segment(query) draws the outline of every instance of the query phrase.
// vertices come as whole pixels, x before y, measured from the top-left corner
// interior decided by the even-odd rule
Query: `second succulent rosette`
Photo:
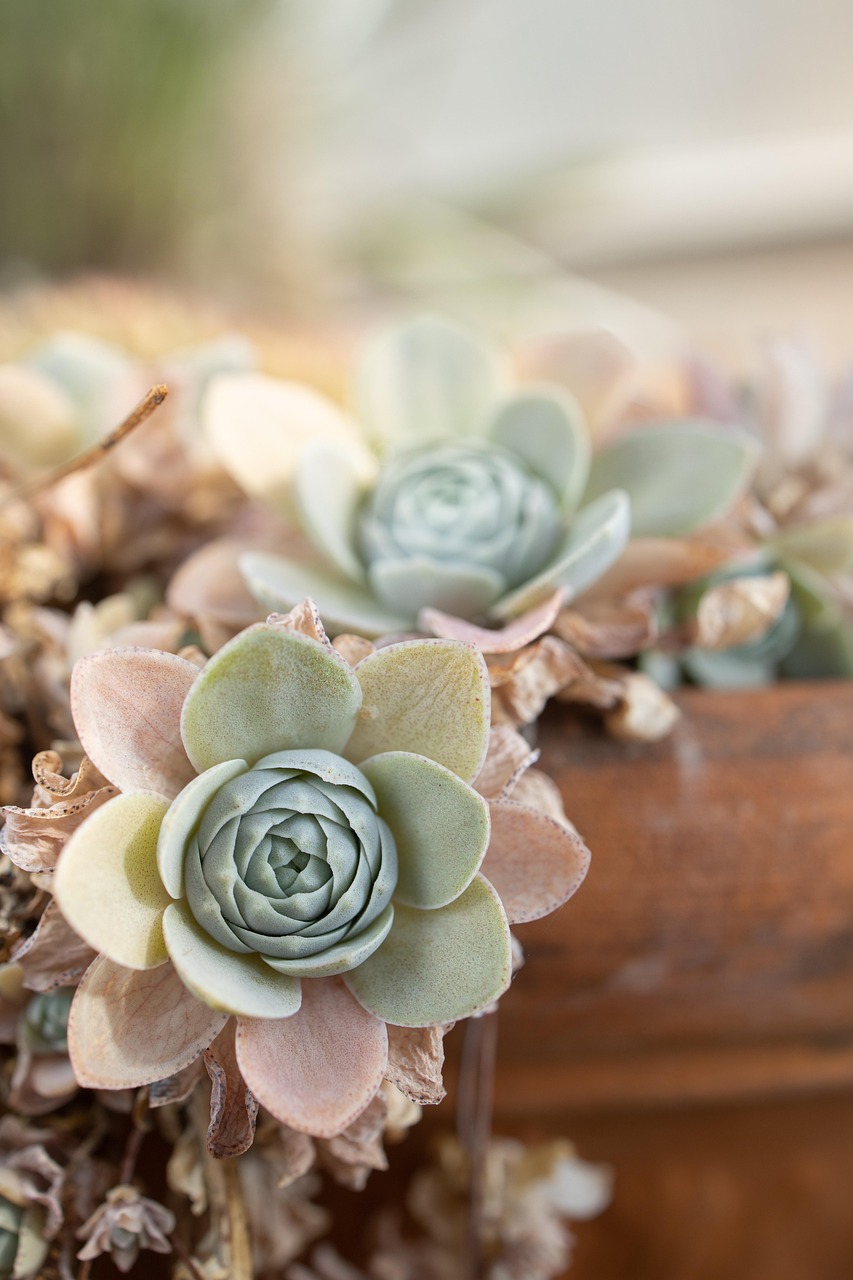
[[[755,461],[755,448],[740,432],[699,421],[645,423],[594,452],[585,415],[570,388],[548,381],[513,386],[503,354],[450,322],[422,316],[389,329],[367,345],[355,370],[352,417],[308,387],[251,374],[217,378],[202,410],[208,435],[223,464],[245,489],[290,516],[305,536],[277,554],[250,552],[241,559],[246,583],[265,608],[288,609],[310,592],[329,630],[379,636],[432,627],[435,612],[495,627],[507,624],[551,599],[564,604],[588,591],[624,553],[631,535],[646,539],[679,539],[720,516],[744,488]],[[644,558],[656,560],[655,546],[645,545]]]
[[[87,755],[119,792],[80,825],[62,852],[54,879],[57,902],[71,928],[100,953],[75,994],[68,1030],[70,1056],[80,1083],[94,1087],[134,1087],[164,1079],[192,1063],[235,1016],[237,1061],[249,1089],[284,1123],[321,1137],[341,1131],[368,1104],[385,1074],[388,1055],[386,1024],[414,1029],[442,1025],[485,1009],[508,987],[512,968],[509,922],[542,916],[570,896],[585,874],[589,854],[571,829],[510,800],[491,804],[474,788],[489,746],[489,685],[482,657],[471,647],[443,640],[411,641],[379,649],[351,668],[318,630],[315,638],[274,619],[241,632],[201,669],[181,656],[137,648],[103,650],[77,663],[71,686],[76,728]]]

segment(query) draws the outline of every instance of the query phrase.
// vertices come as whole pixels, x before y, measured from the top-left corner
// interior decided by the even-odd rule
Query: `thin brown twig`
[[[469,1157],[469,1204],[465,1248],[466,1277],[470,1280],[483,1280],[488,1270],[483,1248],[483,1206],[487,1157],[492,1123],[493,1091],[497,1041],[497,1011],[469,1019],[466,1029],[458,1086],[457,1129],[460,1140]]]
[[[98,463],[130,434],[143,424],[168,396],[168,387],[162,383],[152,387],[126,418],[117,427],[72,460],[46,475],[18,488],[0,505],[0,509],[24,498],[29,498],[42,491],[52,487],[69,476]]]
[[[204,1280],[204,1276],[195,1263],[189,1251],[180,1239],[176,1236],[173,1236],[171,1242],[174,1251],[189,1273],[193,1280]]]

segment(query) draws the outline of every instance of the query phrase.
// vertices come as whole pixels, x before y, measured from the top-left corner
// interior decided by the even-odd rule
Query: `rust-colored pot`
[[[669,739],[654,745],[616,743],[555,709],[539,725],[542,765],[560,785],[567,811],[593,852],[590,874],[574,899],[557,914],[520,930],[528,964],[502,1003],[498,1108],[510,1115],[572,1106],[720,1100],[853,1082],[853,683],[826,682],[733,693],[686,691],[679,698],[684,718]]]

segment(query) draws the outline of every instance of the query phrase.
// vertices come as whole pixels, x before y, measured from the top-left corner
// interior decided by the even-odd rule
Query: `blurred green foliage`
[[[227,124],[223,90],[233,79],[234,50],[272,0],[0,0],[0,274],[8,277],[30,271],[63,272],[80,268],[133,269],[171,265],[186,229],[216,203],[229,182],[221,144]]]

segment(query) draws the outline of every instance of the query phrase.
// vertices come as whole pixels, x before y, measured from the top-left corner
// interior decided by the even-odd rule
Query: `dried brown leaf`
[[[94,959],[96,953],[68,925],[55,902],[51,901],[47,906],[33,934],[14,948],[11,957],[22,968],[24,985],[32,991],[49,992],[60,986],[75,984]]]
[[[583,660],[566,642],[555,636],[547,636],[527,648],[511,655],[489,656],[487,661],[492,692],[492,718],[494,724],[524,725],[536,719],[549,699],[583,675],[586,669]]]
[[[409,1028],[388,1025],[388,1062],[386,1077],[407,1097],[420,1105],[438,1104],[445,1096],[442,1075],[444,1060],[444,1037],[447,1027]]]
[[[789,598],[790,583],[786,573],[777,572],[767,575],[735,579],[716,585],[704,593],[698,607],[694,633],[691,638],[693,644],[714,651],[724,650],[759,640],[779,618]]]
[[[210,1120],[207,1136],[208,1149],[215,1159],[230,1158],[244,1153],[253,1143],[258,1110],[258,1103],[246,1085],[238,1066],[235,1047],[235,1021],[231,1019],[203,1055],[204,1064],[212,1081]]]
[[[620,705],[605,715],[605,727],[612,736],[624,741],[658,741],[670,733],[680,718],[680,711],[670,697],[643,673],[629,672],[623,679]]]
[[[70,800],[62,800],[45,808],[24,808],[10,805],[5,808],[6,823],[2,838],[2,849],[16,865],[29,872],[49,872],[54,870],[63,848],[69,837],[89,815],[117,794],[116,787],[106,786],[94,791],[88,791]]]

